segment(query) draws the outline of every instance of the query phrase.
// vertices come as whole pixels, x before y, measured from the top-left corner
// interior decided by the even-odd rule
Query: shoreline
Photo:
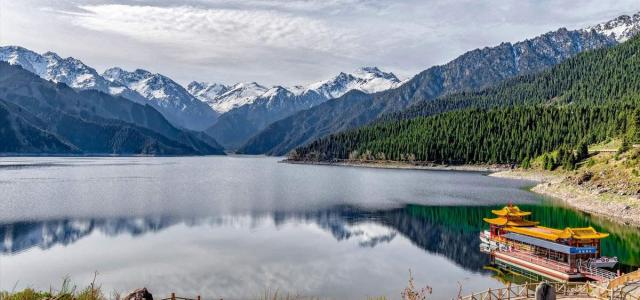
[[[517,179],[538,182],[531,190],[532,192],[557,199],[570,207],[579,211],[604,218],[617,224],[640,228],[640,198],[626,195],[621,195],[599,190],[590,190],[569,181],[566,175],[545,171],[514,169],[507,165],[450,165],[428,164],[415,164],[403,162],[357,161],[325,162],[301,161],[293,161],[286,159],[279,162],[292,164],[315,165],[368,168],[437,171],[455,171],[484,173],[491,177]]]
[[[291,164],[310,165],[332,166],[345,167],[371,168],[378,169],[390,169],[413,170],[438,171],[457,171],[466,172],[493,173],[511,170],[511,167],[507,165],[447,165],[427,163],[425,164],[414,164],[405,162],[385,161],[347,161],[333,162],[311,161],[296,161],[285,159],[278,162]]]
[[[557,199],[571,207],[579,211],[601,217],[617,224],[640,228],[640,199],[636,197],[606,192],[599,190],[591,190],[571,182],[566,176],[545,171],[508,170],[506,171],[497,172],[487,175],[492,177],[518,179],[529,180],[539,182],[531,190],[532,192]]]

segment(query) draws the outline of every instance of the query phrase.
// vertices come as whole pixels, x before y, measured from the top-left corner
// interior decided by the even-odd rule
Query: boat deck
[[[560,262],[539,257],[515,250],[504,251],[496,250],[491,254],[497,258],[508,263],[513,264],[519,267],[523,267],[529,270],[544,276],[553,278],[559,280],[564,281],[582,278],[587,278],[598,281],[609,280],[615,278],[616,274],[612,272],[602,269],[593,267],[589,267],[585,265],[577,268],[573,268],[567,264]]]

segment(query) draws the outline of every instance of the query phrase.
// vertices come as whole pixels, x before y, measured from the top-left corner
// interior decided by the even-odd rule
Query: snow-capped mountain
[[[393,73],[384,72],[376,67],[363,67],[351,73],[346,73],[342,72],[330,79],[314,83],[308,86],[306,90],[313,90],[330,99],[339,97],[351,90],[359,90],[368,93],[378,92],[397,87],[402,83]]]
[[[589,31],[594,30],[599,33],[613,38],[619,42],[623,42],[627,40],[640,32],[640,13],[636,13],[631,16],[627,15],[623,15],[616,18],[615,19],[592,26],[587,27],[583,30]]]
[[[147,99],[149,103],[157,109],[171,122],[182,127],[193,130],[201,130],[205,129],[213,124],[217,117],[217,113],[210,108],[207,104],[197,99],[179,84],[164,75],[152,73],[148,71],[140,69],[130,72],[117,67],[106,70],[102,75],[106,79],[111,82],[119,84],[137,92]]]
[[[401,82],[393,73],[387,73],[382,71],[375,67],[362,67],[351,73],[346,73],[342,72],[332,78],[305,86],[301,85],[287,88],[277,86],[270,89],[255,82],[245,83],[239,83],[232,86],[227,86],[223,84],[203,82],[192,82],[187,86],[187,90],[194,96],[200,100],[207,103],[216,111],[222,114],[244,105],[248,105],[252,104],[259,98],[268,98],[272,95],[266,94],[270,91],[272,92],[282,89],[286,89],[293,96],[301,96],[313,91],[318,93],[326,99],[331,99],[336,98],[353,89],[362,91],[366,93],[372,93],[400,86]]]
[[[33,73],[44,79],[59,83],[63,83],[75,89],[82,90],[92,89],[101,91],[110,94],[127,98],[136,102],[141,103],[145,101],[142,96],[122,85],[116,83],[110,82],[98,74],[96,70],[86,65],[73,57],[63,58],[57,54],[52,52],[48,52],[40,54],[22,47],[14,46],[0,47],[0,61],[5,61],[13,65],[19,65],[24,69]]]
[[[187,85],[187,91],[198,99],[204,102],[208,102],[228,91],[230,87],[226,85],[218,83],[214,83],[202,82],[193,81]]]
[[[268,91],[268,88],[254,82],[244,83],[239,83],[232,86],[228,86],[212,83],[204,83],[200,85],[206,88],[200,90],[196,89],[199,83],[193,82],[189,84],[192,94],[202,101],[206,102],[211,108],[220,113],[225,113],[235,108],[252,103],[259,97]]]
[[[392,73],[385,73],[374,67],[361,68],[350,74],[342,72],[333,78],[306,86],[284,87],[278,85],[268,89],[256,83],[242,83],[229,87],[227,91],[217,94],[214,89],[210,93],[205,92],[208,87],[212,87],[216,85],[194,82],[190,84],[192,94],[197,95],[218,112],[224,112],[213,126],[205,131],[228,149],[234,149],[240,146],[250,138],[271,123],[289,116],[299,111],[311,108],[328,100],[342,95],[350,90],[356,89],[368,93],[377,92],[398,86],[402,82]],[[207,98],[201,96],[205,94],[214,96]]]

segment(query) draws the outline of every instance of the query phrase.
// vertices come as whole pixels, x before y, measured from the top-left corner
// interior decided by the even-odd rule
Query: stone
[[[556,296],[554,287],[550,284],[546,282],[542,282],[536,287],[535,294],[535,299],[538,300],[556,300]]]
[[[142,289],[137,289],[122,299],[123,300],[153,300],[152,294],[145,288],[140,288]]]

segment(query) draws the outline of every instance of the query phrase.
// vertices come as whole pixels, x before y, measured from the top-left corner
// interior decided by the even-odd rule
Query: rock
[[[122,299],[123,300],[153,300],[152,294],[145,288],[140,288],[142,289],[137,289]]]
[[[577,175],[576,182],[579,186],[580,185],[585,182],[589,181],[593,177],[593,173],[591,172],[586,172],[582,174],[578,176]]]
[[[556,298],[555,290],[553,286],[548,283],[544,282],[542,282],[536,287],[535,294],[535,299],[538,300],[555,300]]]

